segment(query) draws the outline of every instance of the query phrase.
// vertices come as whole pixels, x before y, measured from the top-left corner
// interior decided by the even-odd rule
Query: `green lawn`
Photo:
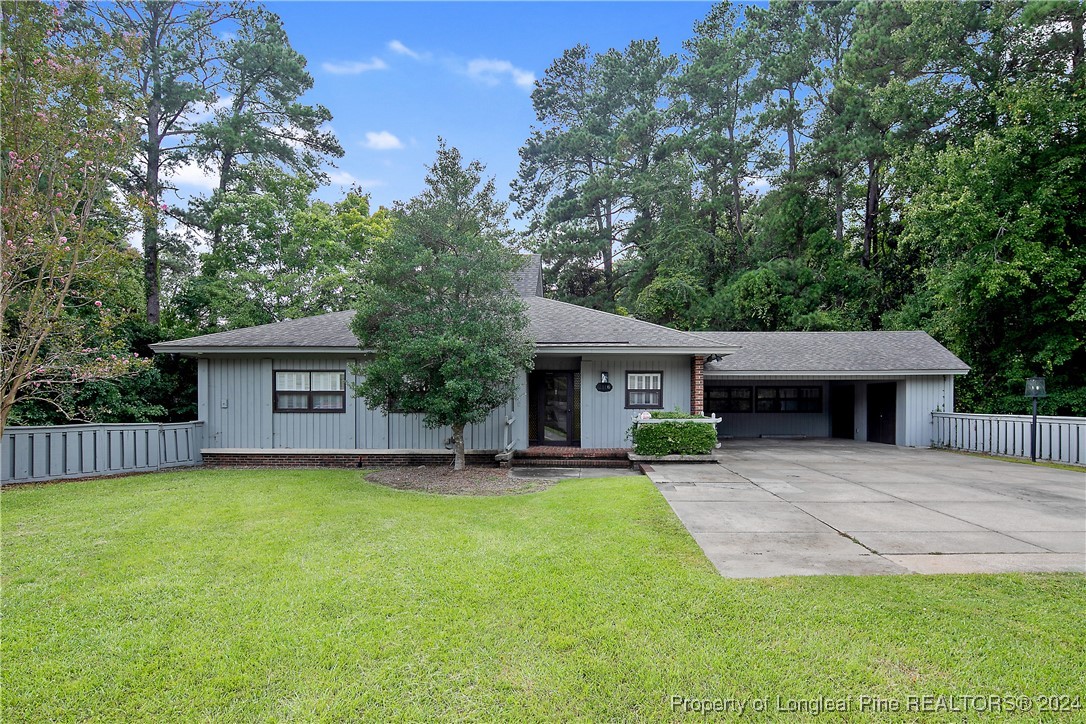
[[[489,498],[443,497],[378,488],[354,471],[197,471],[12,489],[1,495],[3,540],[2,711],[4,721],[157,719],[162,720],[646,720],[703,718],[671,710],[671,698],[769,698],[770,713],[746,718],[777,719],[776,700],[875,696],[894,699],[931,694],[1082,694],[1086,677],[1086,579],[1079,575],[827,577],[741,581],[720,579],[648,480],[637,477],[568,481],[542,493]],[[896,718],[962,720],[962,715],[904,713]]]

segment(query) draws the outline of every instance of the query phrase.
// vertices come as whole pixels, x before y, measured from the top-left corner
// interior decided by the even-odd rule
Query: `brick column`
[[[693,356],[691,359],[691,392],[690,413],[696,415],[704,415],[704,356]]]

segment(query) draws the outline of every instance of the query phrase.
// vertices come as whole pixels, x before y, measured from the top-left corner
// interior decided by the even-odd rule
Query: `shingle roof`
[[[736,345],[741,348],[735,353],[706,365],[705,372],[808,372],[831,371],[848,372],[949,371],[966,372],[970,368],[952,353],[923,331],[879,331],[875,332],[699,332],[698,335],[723,344]]]
[[[527,254],[522,256],[524,263],[518,272],[514,273],[512,281],[515,290],[521,297],[538,296],[543,296],[541,261],[541,254]]]
[[[331,348],[358,347],[358,341],[349,327],[355,312],[352,310],[290,320],[154,344],[151,348],[158,352],[169,352],[174,348],[274,348]]]
[[[598,345],[640,347],[667,347],[701,349],[718,349],[722,352],[728,351],[729,344],[708,339],[703,335],[683,332],[633,318],[609,313],[542,297],[526,297],[531,334],[539,346],[553,346],[558,345],[581,346]]]
[[[612,314],[538,296],[525,296],[530,333],[539,346],[588,346],[695,349],[727,352],[730,345],[707,339],[703,336],[682,332],[628,317]],[[349,327],[354,311],[345,311],[154,344],[155,352],[204,350],[211,351],[242,350],[249,348],[356,348],[358,343]]]

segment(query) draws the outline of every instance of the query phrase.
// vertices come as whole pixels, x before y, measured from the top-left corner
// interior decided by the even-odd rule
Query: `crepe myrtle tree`
[[[362,379],[353,389],[372,407],[383,407],[388,412],[421,413],[428,428],[451,427],[455,470],[464,469],[464,426],[482,422],[493,409],[513,397],[518,372],[531,368],[534,348],[527,332],[526,307],[512,287],[512,275],[522,263],[512,247],[513,235],[506,222],[506,205],[496,200],[493,180],[483,180],[484,167],[477,160],[463,165],[460,152],[439,140],[437,159],[428,170],[425,190],[414,199],[394,206],[392,237],[376,246],[362,273],[362,287],[352,328],[362,348],[373,355],[372,361],[355,370]]]
[[[148,215],[158,211],[138,199],[122,199],[113,181],[134,151],[139,131],[125,116],[122,105],[132,90],[120,80],[130,49],[99,32],[67,33],[62,27],[60,10],[42,2],[20,2],[3,4],[0,105],[0,210],[2,221],[0,249],[0,433],[15,403],[36,398],[56,405],[66,389],[91,381],[135,373],[149,364],[128,351],[114,330],[126,313],[108,303],[134,260],[108,222],[129,201]]]

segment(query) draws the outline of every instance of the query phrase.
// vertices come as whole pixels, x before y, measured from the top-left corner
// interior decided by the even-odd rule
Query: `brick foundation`
[[[691,359],[691,390],[690,413],[694,415],[704,415],[704,356],[693,356]]]
[[[321,453],[297,453],[264,451],[219,453],[206,449],[203,453],[204,465],[209,467],[232,468],[358,468],[396,466],[430,466],[447,467],[452,465],[452,454],[441,451],[429,452],[410,452],[404,451],[349,453],[343,452]],[[465,455],[467,465],[485,467],[498,467],[493,451],[471,451]]]

